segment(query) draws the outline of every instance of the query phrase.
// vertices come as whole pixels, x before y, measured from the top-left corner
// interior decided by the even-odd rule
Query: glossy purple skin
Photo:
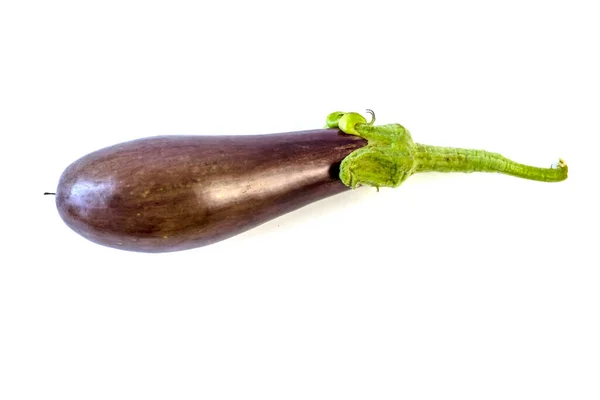
[[[349,153],[367,144],[363,139],[345,134],[336,129],[320,129],[308,131],[263,135],[241,136],[163,136],[141,139],[105,148],[87,155],[70,165],[62,174],[56,196],[57,207],[62,218],[73,230],[95,243],[125,250],[144,252],[169,252],[205,246],[241,233],[279,216],[321,199],[349,190],[339,179],[339,164]]]

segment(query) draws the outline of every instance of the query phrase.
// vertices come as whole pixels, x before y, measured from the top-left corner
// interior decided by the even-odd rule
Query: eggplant
[[[232,136],[159,136],[135,140],[105,148],[87,155],[68,166],[61,176],[56,194],[56,203],[60,216],[73,230],[95,243],[124,250],[143,252],[171,252],[205,246],[228,238],[311,203],[363,185],[377,187],[397,187],[412,174],[419,172],[496,172],[538,181],[557,182],[567,179],[568,169],[563,159],[549,168],[538,168],[517,163],[498,154],[485,151],[424,145],[413,142],[410,132],[398,124],[374,126],[375,114],[367,109],[372,116],[370,123],[359,113],[334,112],[327,116],[325,129],[262,135]]]
[[[110,247],[139,252],[164,252],[184,250],[211,244],[241,233],[272,219],[324,198],[349,190],[338,177],[340,162],[353,151],[367,144],[363,138],[345,134],[338,129],[318,129],[291,133],[235,136],[159,136],[135,140],[105,148],[84,156],[67,167],[60,179],[56,195],[56,203],[60,216],[70,228],[93,242]]]

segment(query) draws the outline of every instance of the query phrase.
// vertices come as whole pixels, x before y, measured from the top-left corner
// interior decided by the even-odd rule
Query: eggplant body
[[[62,174],[56,194],[57,209],[65,223],[75,231],[95,243],[125,250],[144,252],[163,252],[184,250],[211,244],[238,234],[284,214],[321,199],[349,190],[339,179],[339,163],[352,152],[368,143],[357,136],[347,135],[336,129],[320,129],[307,131],[277,134],[233,136],[160,136],[131,141],[99,150],[85,156],[71,164]]]

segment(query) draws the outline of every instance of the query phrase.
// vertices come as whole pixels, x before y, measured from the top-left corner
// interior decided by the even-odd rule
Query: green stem
[[[486,151],[444,147],[415,144],[414,155],[416,166],[415,172],[425,172],[429,171],[444,172],[495,172],[537,181],[552,182],[557,182],[565,180],[568,174],[568,167],[561,159],[556,167],[548,168],[533,167],[515,162],[499,154]]]

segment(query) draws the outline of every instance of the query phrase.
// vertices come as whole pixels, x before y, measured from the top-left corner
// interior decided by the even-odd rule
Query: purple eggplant
[[[548,169],[519,164],[496,153],[486,151],[432,146],[415,143],[407,129],[398,124],[374,126],[374,113],[368,110],[373,115],[370,123],[359,113],[334,112],[327,117],[326,129],[256,136],[164,136],[142,139],[120,144],[91,153],[70,165],[60,179],[56,200],[59,213],[68,226],[91,241],[111,247],[140,252],[164,252],[182,250],[203,246],[231,237],[305,205],[361,185],[397,187],[413,173],[430,171],[449,172],[496,172],[528,179],[556,183],[567,178],[568,168],[563,159]]]
[[[207,245],[241,233],[279,216],[321,199],[349,190],[339,179],[340,162],[353,151],[367,144],[363,138],[345,134],[337,129],[320,129],[290,133],[244,136],[161,136],[135,140],[102,149],[87,155],[71,164],[61,176],[56,195],[56,203],[62,219],[75,231],[95,243],[126,250],[145,252],[163,252],[183,250]]]

